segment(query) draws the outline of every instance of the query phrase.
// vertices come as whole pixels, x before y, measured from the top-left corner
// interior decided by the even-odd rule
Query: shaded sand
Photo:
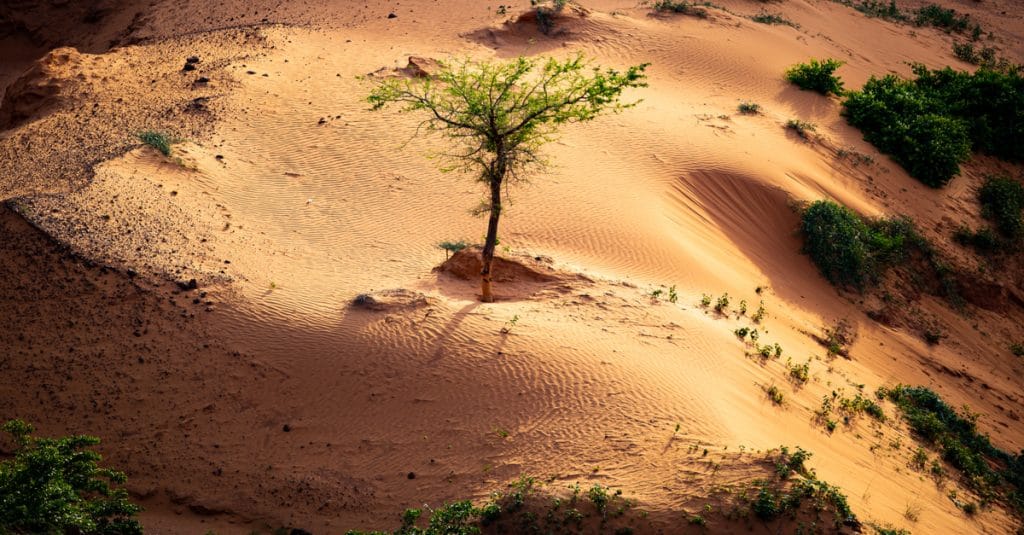
[[[861,520],[904,526],[916,533],[1012,532],[1018,522],[996,507],[969,519],[946,497],[956,480],[938,484],[907,466],[916,443],[901,423],[880,425],[863,416],[829,434],[813,417],[824,396],[901,383],[929,385],[955,406],[968,402],[997,446],[1015,452],[1023,447],[1021,361],[1005,349],[1020,336],[1023,271],[1011,265],[998,288],[979,285],[964,315],[923,294],[888,325],[868,319],[878,303],[835,292],[801,253],[795,204],[830,197],[869,215],[907,213],[960,266],[977,262],[948,239],[957,224],[980,221],[973,191],[988,171],[1020,168],[977,157],[946,190],[928,190],[871,147],[838,114],[839,102],[795,89],[780,78],[785,67],[812,56],[841,58],[847,87],[858,87],[871,73],[910,73],[905,61],[964,67],[949,53],[953,36],[870,18],[834,2],[796,1],[768,5],[800,26],[763,26],[743,17],[761,11],[762,4],[735,0],[705,19],[654,16],[630,3],[595,1],[550,38],[517,18],[525,4],[502,16],[474,1],[355,5],[331,2],[115,3],[89,27],[54,6],[8,13],[2,45],[5,84],[54,87],[41,107],[23,98],[14,127],[0,133],[0,197],[11,200],[0,216],[4,368],[0,416],[33,420],[43,433],[86,432],[101,436],[108,461],[129,472],[129,488],[147,509],[142,521],[156,533],[240,533],[294,525],[316,533],[394,526],[400,509],[486,494],[522,474],[615,485],[653,512],[694,511],[714,486],[758,476],[754,458],[781,444],[811,450],[819,477],[843,488]],[[547,276],[514,276],[496,284],[497,304],[477,303],[478,282],[431,270],[445,260],[440,240],[479,241],[485,223],[469,214],[483,193],[469,177],[440,173],[426,156],[440,147],[438,139],[415,137],[416,117],[367,110],[368,73],[407,66],[409,58],[567,56],[580,51],[611,68],[652,61],[650,87],[627,97],[644,99],[635,109],[566,130],[548,152],[554,168],[515,188],[500,231],[504,256]],[[780,360],[751,358],[733,330],[752,321],[699,308],[700,295],[727,293],[753,310],[765,300],[762,341],[785,348]],[[1009,0],[955,5],[976,14],[1003,54],[1021,62],[1023,24]],[[830,359],[811,336],[844,317],[859,333],[848,358]],[[136,132],[163,129],[184,139],[168,158],[137,144]],[[940,322],[947,337],[936,347],[922,341],[916,317]],[[817,123],[819,135],[806,142],[782,128],[791,117]],[[786,359],[809,364],[811,380],[804,386],[787,380]],[[31,62],[60,45],[78,46],[47,55],[28,79],[21,76]],[[748,117],[735,111],[741,101],[758,102],[764,113]],[[779,408],[764,393],[771,384],[786,393]],[[726,468],[714,469],[701,453],[706,447]],[[194,72],[181,70],[192,54],[202,58]],[[873,161],[843,158],[840,151],[858,151]],[[915,523],[904,516],[910,506],[921,511]]]

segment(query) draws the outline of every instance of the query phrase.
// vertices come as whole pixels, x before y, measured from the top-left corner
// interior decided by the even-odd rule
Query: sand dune
[[[981,220],[973,189],[994,169],[1020,174],[1022,167],[979,156],[944,190],[929,189],[867,143],[840,117],[838,100],[798,90],[781,79],[785,67],[812,57],[838,57],[848,87],[859,87],[871,74],[909,73],[908,61],[968,68],[950,53],[953,35],[872,18],[833,1],[797,0],[769,4],[730,0],[704,18],[657,15],[628,1],[596,0],[558,20],[559,31],[543,35],[518,3],[505,12],[471,1],[369,4],[318,2],[19,2],[0,8],[0,81],[7,89],[0,111],[0,268],[1,360],[0,416],[30,419],[45,433],[86,432],[101,436],[108,463],[125,469],[148,531],[240,533],[293,525],[316,533],[395,526],[401,509],[460,498],[481,498],[521,474],[615,485],[655,514],[699,510],[715,486],[757,477],[761,453],[782,444],[810,449],[818,476],[842,488],[861,520],[909,528],[914,533],[1012,533],[1020,521],[1000,506],[967,518],[946,496],[955,479],[942,486],[907,466],[917,443],[900,421],[881,424],[862,417],[829,434],[813,417],[824,396],[899,383],[927,385],[956,407],[967,402],[996,445],[1011,452],[1024,448],[1022,362],[1005,349],[1020,334],[1024,272],[1012,263],[998,289],[977,283],[964,314],[926,294],[886,325],[865,315],[885,303],[833,289],[800,249],[798,204],[831,198],[867,215],[907,214],[959,266],[976,262],[948,238],[959,223]],[[514,187],[500,233],[504,256],[539,271],[497,280],[498,303],[477,302],[477,282],[434,268],[446,259],[440,240],[482,241],[484,221],[470,214],[484,192],[470,177],[440,172],[430,158],[442,140],[416,135],[415,116],[367,110],[368,73],[407,66],[408,58],[567,56],[579,52],[610,68],[650,61],[650,87],[626,95],[639,106],[585,125],[569,126],[548,150],[552,169]],[[1003,56],[1024,61],[1024,23],[1011,0],[947,3],[981,21]],[[699,307],[700,296],[726,294],[754,309],[764,300],[763,340],[786,349],[780,360],[753,358],[733,331],[752,320]],[[859,333],[848,358],[831,358],[811,336],[845,317]],[[164,130],[182,139],[169,158],[136,142],[140,130]],[[929,346],[915,329],[917,320],[938,321],[947,337]],[[783,128],[793,117],[817,123],[818,134],[806,141]],[[787,381],[786,357],[810,367],[806,386]],[[757,24],[746,17],[765,10],[784,14],[795,26]],[[738,114],[739,102],[759,102],[761,115]],[[772,384],[786,393],[780,408],[764,394]],[[872,157],[867,163],[842,157],[852,151]],[[694,452],[706,448],[722,471]]]

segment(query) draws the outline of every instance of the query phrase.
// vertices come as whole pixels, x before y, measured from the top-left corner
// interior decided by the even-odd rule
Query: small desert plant
[[[809,360],[803,364],[795,364],[788,361],[786,366],[789,371],[790,378],[800,384],[807,383],[810,377],[809,374]]]
[[[675,285],[673,285],[668,288],[668,299],[670,303],[677,303],[678,299],[678,295],[677,290]]]
[[[725,293],[717,299],[714,309],[720,314],[724,314],[728,310],[730,299],[728,293]]]
[[[464,240],[460,240],[456,241],[443,241],[438,244],[438,247],[446,252],[446,260],[450,254],[454,254],[468,247],[469,244]]]
[[[171,152],[171,146],[174,142],[174,139],[163,133],[155,131],[145,131],[138,134],[138,137],[142,143],[155,149],[165,156],[170,156]]]
[[[798,64],[791,67],[786,71],[786,79],[805,90],[811,90],[824,95],[834,94],[843,95],[843,81],[833,74],[844,62],[830,58],[821,60],[812,59],[807,63]]]
[[[1014,342],[1009,347],[1010,352],[1015,356],[1020,357],[1024,357],[1024,342]]]
[[[810,140],[810,133],[816,131],[816,126],[812,123],[796,119],[789,119],[785,125],[786,128],[794,131],[797,135],[806,140]]]
[[[766,311],[763,300],[761,300],[758,307],[757,311],[751,316],[751,320],[756,323],[760,323],[766,316]]]
[[[776,405],[781,405],[784,400],[784,396],[782,392],[778,387],[773,384],[766,389],[766,393],[771,401]]]
[[[738,105],[738,111],[743,114],[754,115],[761,113],[761,107],[758,103],[744,102]]]

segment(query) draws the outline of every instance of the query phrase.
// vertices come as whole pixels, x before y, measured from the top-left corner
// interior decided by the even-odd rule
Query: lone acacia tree
[[[380,81],[367,98],[375,111],[396,103],[405,112],[425,112],[426,118],[421,124],[426,130],[439,132],[456,146],[455,150],[443,153],[448,162],[441,170],[473,173],[488,186],[490,195],[482,210],[490,215],[482,255],[481,301],[493,302],[491,273],[502,206],[502,186],[521,178],[531,169],[543,168],[544,162],[539,153],[540,147],[553,140],[559,124],[590,121],[603,112],[616,112],[637,104],[620,102],[624,89],[646,86],[645,64],[630,67],[623,72],[600,69],[589,64],[581,54],[567,60],[520,58],[506,62],[481,62],[468,60],[452,63],[441,63],[437,74],[424,78],[394,78]]]

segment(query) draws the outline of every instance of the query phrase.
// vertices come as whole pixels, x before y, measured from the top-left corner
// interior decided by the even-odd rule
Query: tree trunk
[[[492,285],[492,268],[497,239],[498,226],[501,210],[501,184],[503,176],[499,177],[492,176],[489,181],[491,193],[488,228],[482,255],[481,286],[481,302],[493,302]]]

